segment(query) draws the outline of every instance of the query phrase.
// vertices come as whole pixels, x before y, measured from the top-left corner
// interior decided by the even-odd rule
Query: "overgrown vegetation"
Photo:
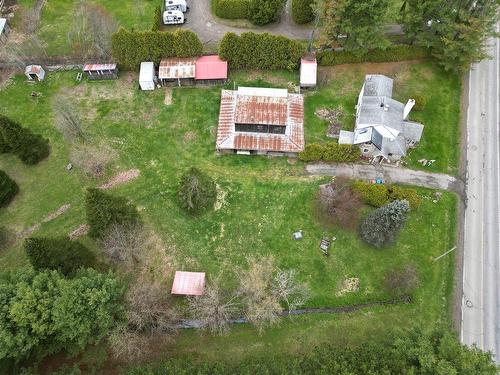
[[[259,34],[251,32],[247,32],[243,33],[239,36],[230,32],[225,34],[220,44],[219,50],[219,54],[222,59],[227,60],[230,66],[234,69],[284,69],[293,70],[298,68],[301,57],[305,50],[304,46],[300,42],[286,38],[282,36],[277,36],[266,33]]]
[[[95,262],[95,258],[88,248],[77,241],[71,241],[66,237],[47,238],[47,237],[33,237],[25,240],[24,245],[24,249],[31,264],[35,270],[39,271],[46,270],[55,270],[60,272],[66,276],[72,276],[81,268],[87,268],[93,266]]]
[[[24,163],[30,165],[36,164],[48,157],[50,150],[48,141],[39,135],[33,133],[28,129],[23,127],[18,123],[0,114],[0,153],[10,153],[16,155]]]
[[[276,374],[314,374],[319,373],[360,375],[371,374],[413,374],[417,375],[434,374],[461,374],[470,373],[488,375],[498,374],[498,368],[494,362],[490,353],[485,353],[474,347],[470,348],[461,344],[453,334],[442,328],[431,330],[416,329],[396,334],[384,345],[366,342],[356,347],[338,347],[327,345],[316,348],[308,354],[300,356],[275,356],[267,355],[239,362],[231,361],[212,363],[177,360],[169,360],[159,365],[140,366],[129,371],[129,375],[174,373],[179,375],[198,374],[203,375],[216,374],[255,374],[259,373]]]
[[[16,182],[9,177],[4,171],[0,170],[0,207],[8,205],[19,191],[19,188]]]

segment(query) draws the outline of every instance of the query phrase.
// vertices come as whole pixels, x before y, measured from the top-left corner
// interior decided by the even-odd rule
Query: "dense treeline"
[[[388,345],[365,343],[357,348],[327,346],[316,349],[311,353],[302,357],[264,357],[247,359],[240,362],[226,363],[204,363],[182,360],[171,360],[156,366],[151,365],[139,367],[128,372],[129,375],[184,374],[212,375],[235,374],[344,374],[355,375],[378,374],[411,374],[415,375],[434,374],[471,374],[494,375],[498,370],[489,353],[482,352],[476,348],[470,348],[460,344],[454,335],[444,330],[437,330],[429,333],[425,333],[418,330],[413,330],[406,334],[400,334]]]
[[[250,0],[213,0],[212,4],[215,15],[221,18],[228,19],[247,19],[249,12]]]
[[[142,61],[151,61],[158,64],[162,57],[190,57],[202,55],[203,46],[197,35],[191,31],[183,29],[178,29],[173,32],[151,31],[130,31],[122,28],[112,36],[112,52],[113,56],[123,69],[137,70]]]
[[[292,0],[292,16],[294,21],[299,24],[304,24],[313,21],[315,16],[313,11],[313,7],[314,1],[312,0]]]
[[[240,68],[247,69],[285,69],[292,70],[298,68],[301,56],[305,52],[305,48],[300,42],[286,38],[282,36],[277,36],[266,33],[258,34],[251,32],[246,32],[239,36],[234,33],[226,33],[220,44],[219,51],[221,58],[228,61],[231,68],[236,69]]]

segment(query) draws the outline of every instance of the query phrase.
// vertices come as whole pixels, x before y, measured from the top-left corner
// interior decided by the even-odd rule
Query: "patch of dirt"
[[[164,103],[166,105],[171,105],[172,103],[172,93],[173,91],[171,87],[167,87],[165,90],[165,94]]]
[[[315,114],[319,118],[328,122],[329,124],[326,135],[331,138],[338,138],[340,131],[342,127],[340,120],[344,114],[343,108],[338,107],[336,108],[320,108],[316,109]]]
[[[136,178],[140,176],[140,170],[136,169],[132,169],[127,171],[119,173],[106,183],[100,186],[99,185],[99,189],[106,190],[129,181]]]
[[[13,69],[0,69],[0,90],[6,88],[12,83],[12,79],[15,74],[15,70]]]
[[[90,228],[87,224],[83,224],[68,234],[68,236],[70,240],[74,240],[87,234]]]
[[[336,292],[336,297],[340,297],[348,293],[351,293],[358,292],[360,287],[360,282],[359,278],[353,277],[352,278],[348,278],[343,280],[340,286],[340,290]]]
[[[71,207],[71,204],[65,204],[53,212],[44,217],[40,223],[37,223],[28,228],[27,228],[20,232],[15,235],[18,239],[26,237],[32,234],[32,233],[40,228],[42,224],[51,221],[60,216]]]
[[[218,211],[219,210],[226,204],[226,200],[225,199],[227,195],[227,191],[225,191],[219,186],[221,185],[216,184],[216,188],[217,192],[216,200],[214,204],[214,211]]]
[[[183,139],[184,143],[189,143],[197,139],[197,135],[196,132],[192,131],[189,131],[185,133]]]

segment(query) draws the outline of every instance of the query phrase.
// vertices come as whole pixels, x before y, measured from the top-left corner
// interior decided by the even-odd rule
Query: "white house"
[[[416,101],[410,98],[406,104],[392,99],[393,80],[383,75],[366,75],[364,84],[359,95],[356,107],[356,121],[354,131],[340,131],[339,143],[359,145],[364,156],[373,158],[377,161],[395,161],[407,155],[408,149],[416,146],[421,139],[424,125],[409,120],[409,114]]]
[[[142,62],[140,66],[139,81],[139,83],[141,90],[154,90],[155,88],[155,72],[154,63],[152,62]]]
[[[41,65],[27,65],[25,69],[25,74],[29,81],[41,81],[43,80],[45,76],[45,72]]]

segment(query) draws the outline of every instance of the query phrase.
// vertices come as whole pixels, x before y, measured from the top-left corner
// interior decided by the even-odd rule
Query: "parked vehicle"
[[[181,11],[177,10],[174,10],[170,11],[164,11],[163,16],[163,23],[166,25],[183,24],[185,21],[184,15]]]
[[[177,10],[183,12],[183,13],[188,11],[190,9],[187,5],[186,0],[165,0],[165,10],[170,11]]]

